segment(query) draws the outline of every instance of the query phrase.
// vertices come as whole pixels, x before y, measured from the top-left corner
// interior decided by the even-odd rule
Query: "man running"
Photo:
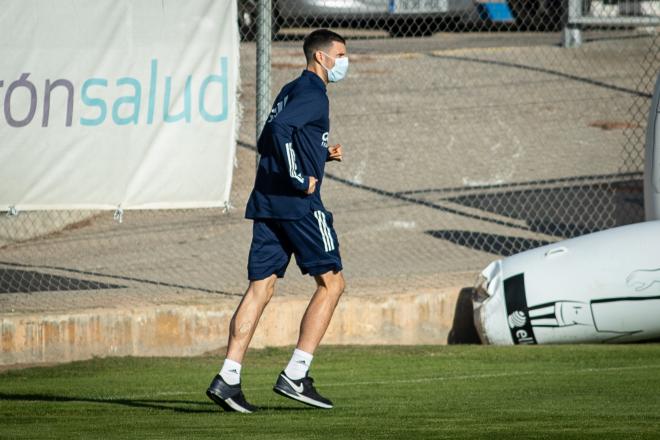
[[[257,143],[260,158],[254,187],[246,207],[246,218],[253,219],[253,234],[248,263],[249,286],[230,323],[228,347],[225,362],[207,390],[207,396],[227,411],[252,413],[257,409],[247,402],[241,390],[241,364],[262,313],[274,293],[276,280],[283,277],[292,253],[302,273],[314,276],[317,287],[302,319],[297,345],[288,364],[278,377],[273,389],[278,394],[318,408],[332,409],[332,402],[317,392],[308,373],[314,353],[326,331],[344,287],[339,247],[331,213],[325,210],[320,195],[326,161],[343,159],[341,145],[328,146],[329,124],[329,103],[326,91],[326,84],[344,79],[348,69],[345,39],[333,31],[320,29],[308,34],[303,45],[307,66],[299,78],[282,87]]]

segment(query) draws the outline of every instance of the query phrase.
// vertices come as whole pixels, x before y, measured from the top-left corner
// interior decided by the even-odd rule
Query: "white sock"
[[[301,379],[305,377],[311,365],[313,359],[313,355],[298,349],[295,349],[293,353],[292,357],[284,371],[287,376],[292,379],[297,380]]]
[[[222,367],[219,373],[225,382],[230,385],[235,385],[240,383],[241,364],[229,359],[225,359]]]

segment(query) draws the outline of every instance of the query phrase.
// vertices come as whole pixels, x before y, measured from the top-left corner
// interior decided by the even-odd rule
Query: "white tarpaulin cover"
[[[52,209],[176,208],[221,206],[228,202],[235,149],[236,113],[239,49],[235,0],[4,0],[0,9],[0,211],[13,206],[20,210]]]

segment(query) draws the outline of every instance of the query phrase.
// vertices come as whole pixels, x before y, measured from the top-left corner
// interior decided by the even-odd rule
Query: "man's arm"
[[[316,179],[312,176],[303,176],[301,172],[301,164],[300,159],[293,144],[293,133],[295,129],[303,126],[314,119],[318,113],[318,99],[314,99],[314,95],[302,95],[304,96],[291,98],[286,105],[271,121],[272,140],[277,159],[281,166],[287,171],[290,182],[295,189],[310,194],[314,192],[316,183]]]

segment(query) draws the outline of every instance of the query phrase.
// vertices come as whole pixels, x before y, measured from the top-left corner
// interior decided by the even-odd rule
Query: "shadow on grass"
[[[218,411],[212,402],[207,402],[184,400],[157,400],[135,399],[109,398],[95,398],[68,396],[64,396],[37,394],[14,394],[0,393],[0,401],[23,401],[58,402],[73,403],[71,402],[109,404],[140,408],[144,408],[164,410],[186,413],[212,413]],[[206,408],[197,409],[184,407],[184,405],[195,405]]]
[[[83,403],[94,403],[118,405],[136,408],[145,408],[176,412],[179,413],[220,413],[224,412],[215,403],[209,402],[186,400],[156,400],[146,399],[96,398],[35,394],[16,394],[0,393],[0,402],[5,401],[44,402]],[[304,407],[270,407],[266,408],[258,408],[262,411],[287,412],[290,411],[305,411],[311,409]],[[200,408],[190,408],[186,406],[197,406]]]

